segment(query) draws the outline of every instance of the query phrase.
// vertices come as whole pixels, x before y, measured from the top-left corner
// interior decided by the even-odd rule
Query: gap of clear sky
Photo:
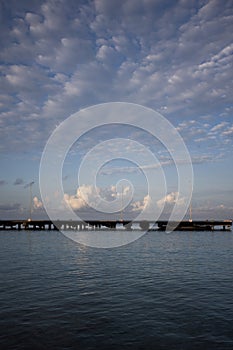
[[[42,0],[0,0],[0,57],[1,79],[0,90],[1,161],[0,184],[0,218],[27,218],[29,202],[29,183],[33,181],[33,215],[36,219],[45,217],[39,190],[39,170],[40,158],[47,140],[55,128],[71,114],[95,104],[118,101],[136,103],[156,110],[169,120],[183,137],[191,156],[194,170],[193,217],[197,219],[233,219],[232,147],[233,125],[233,67],[232,63],[233,0],[202,0],[198,1],[182,0]],[[149,135],[139,130],[112,126],[100,128],[84,136],[71,149],[64,164],[63,173],[65,201],[76,210],[83,211],[86,216],[93,215],[79,195],[77,184],[77,171],[82,157],[99,142],[116,137],[131,137],[155,152],[164,169],[168,185],[166,198],[157,198],[158,205],[165,201],[169,213],[169,205],[174,205],[176,198],[176,176],[174,167],[165,149],[157,144]],[[135,165],[125,160],[116,160],[105,165],[98,174],[97,183],[102,194],[107,199],[116,197],[115,185],[120,178],[128,178],[136,186],[135,198],[127,210],[129,215],[142,209],[148,200],[145,180],[141,171]],[[86,194],[91,202],[92,188],[86,183]],[[152,165],[150,170],[155,172],[156,184],[156,169]]]

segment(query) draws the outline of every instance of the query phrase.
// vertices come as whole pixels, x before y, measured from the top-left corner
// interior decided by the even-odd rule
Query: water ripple
[[[231,233],[176,232],[169,234],[154,232],[127,246],[107,250],[82,247],[70,241],[58,233],[52,232],[33,233],[12,231],[0,233],[1,252],[0,257],[1,274],[0,285],[0,333],[1,349],[134,349],[233,349],[232,325],[233,319],[233,304],[232,300],[233,280],[233,263],[232,254],[233,242]]]

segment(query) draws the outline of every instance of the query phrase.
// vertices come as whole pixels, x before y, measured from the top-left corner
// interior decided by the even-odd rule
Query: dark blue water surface
[[[70,240],[58,232],[26,232],[9,231],[0,233],[0,345],[1,349],[131,349],[233,349],[233,232],[174,232],[169,234],[161,232],[150,232],[135,242],[123,247],[110,249],[99,249],[82,246]]]

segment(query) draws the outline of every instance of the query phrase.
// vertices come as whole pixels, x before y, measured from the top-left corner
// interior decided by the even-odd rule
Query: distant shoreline
[[[184,220],[180,222],[176,221],[160,220],[156,221],[144,220],[103,220],[87,220],[83,221],[79,220],[76,221],[72,220],[58,220],[54,221],[48,220],[0,220],[0,230],[6,231],[7,230],[34,230],[32,231],[45,230],[72,230],[76,231],[91,230],[102,230],[107,229],[114,230],[118,228],[124,229],[130,231],[135,229],[140,229],[146,231],[153,231],[157,230],[162,231],[213,231],[218,230],[227,231],[231,231],[232,225],[232,220]]]

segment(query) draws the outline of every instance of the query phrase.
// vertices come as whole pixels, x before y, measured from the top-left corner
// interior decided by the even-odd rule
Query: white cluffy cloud
[[[38,199],[39,198],[35,196],[33,199],[33,205],[34,209],[39,209],[43,207],[43,203]]]
[[[125,187],[121,193],[117,192],[116,186],[111,186],[107,188],[94,187],[93,185],[81,185],[77,190],[75,195],[64,194],[64,202],[70,206],[74,210],[78,210],[86,208],[89,206],[92,207],[96,207],[96,205],[100,199],[100,198],[110,202],[122,196],[123,202],[130,194],[130,187]],[[156,201],[153,201],[150,195],[148,194],[141,200],[134,201],[132,200],[128,209],[129,211],[134,212],[140,212],[145,211],[154,213],[158,209],[162,209],[166,204],[171,205],[177,204],[178,205],[184,205],[184,197],[180,197],[178,192],[171,192],[163,197]]]
[[[130,195],[130,187],[128,186],[123,188],[123,190],[120,194],[117,190],[116,186],[111,186],[108,188],[101,188],[96,186],[96,187],[92,185],[83,185],[79,187],[78,188],[75,195],[70,195],[66,193],[64,195],[64,199],[65,203],[69,205],[73,210],[77,210],[88,207],[88,206],[92,207],[96,207],[96,204],[101,200],[99,199],[103,199],[110,202],[117,198],[121,195],[124,199]]]
[[[151,205],[152,205],[152,201],[150,196],[148,195],[146,195],[143,199],[142,201],[137,201],[133,203],[132,204],[132,211],[141,211],[146,209],[150,209]]]
[[[172,192],[168,194],[164,196],[164,197],[157,201],[157,206],[161,208],[162,207],[166,204],[172,205],[176,204],[178,205],[182,205],[184,202],[184,197],[179,198],[179,192]]]
[[[69,205],[72,209],[76,210],[87,207],[87,203],[93,203],[94,199],[95,198],[97,193],[99,193],[99,189],[94,190],[94,187],[90,185],[84,185],[80,187],[77,190],[75,195],[70,195],[66,193],[64,195],[64,199],[65,203]]]

